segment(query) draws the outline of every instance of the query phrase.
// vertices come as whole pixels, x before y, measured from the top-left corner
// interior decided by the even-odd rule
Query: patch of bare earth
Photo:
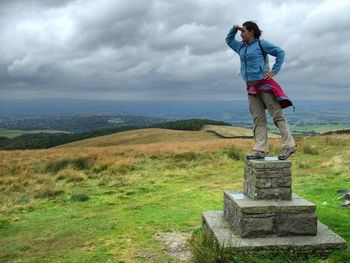
[[[191,233],[181,232],[157,232],[155,235],[156,240],[158,240],[162,245],[170,256],[177,258],[180,261],[185,262],[189,262],[191,259],[192,255],[187,244],[187,240],[191,237]]]

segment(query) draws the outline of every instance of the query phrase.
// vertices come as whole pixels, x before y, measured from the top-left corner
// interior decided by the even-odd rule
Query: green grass
[[[201,213],[205,210],[223,210],[223,190],[234,189],[242,189],[243,165],[240,155],[248,149],[229,148],[214,153],[198,152],[147,155],[135,157],[135,162],[118,166],[102,165],[98,167],[89,160],[75,157],[47,162],[40,166],[27,167],[33,177],[46,170],[50,179],[55,181],[54,190],[59,193],[33,198],[22,191],[13,192],[0,191],[1,212],[0,227],[0,262],[46,262],[175,262],[154,238],[156,232],[178,231],[185,232],[196,231],[197,244],[203,244],[203,253],[208,253],[206,259],[210,258],[214,261],[196,261],[200,262],[229,262],[230,255],[223,255],[220,260],[220,250],[216,251],[210,244],[204,245],[200,235]],[[350,209],[338,208],[341,202],[335,190],[343,188],[350,189],[350,155],[348,139],[328,139],[320,137],[311,137],[298,143],[319,149],[319,154],[304,154],[302,146],[291,158],[293,165],[293,191],[317,205],[317,213],[319,220],[350,242]],[[329,259],[316,258],[306,259],[281,255],[270,258],[261,255],[245,256],[246,262],[350,262],[350,248],[332,254]],[[86,179],[75,181],[63,176],[59,178],[57,174],[63,171],[70,172],[69,170],[86,173]],[[19,170],[8,168],[8,176],[14,176]],[[329,162],[333,156],[339,156],[334,162]],[[237,259],[242,255],[231,255]]]

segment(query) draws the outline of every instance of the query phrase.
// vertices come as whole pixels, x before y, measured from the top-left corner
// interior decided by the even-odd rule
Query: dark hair
[[[252,21],[247,21],[243,23],[243,26],[245,26],[247,30],[251,32],[253,31],[254,33],[254,37],[258,39],[261,35],[262,31],[261,31],[256,23]]]

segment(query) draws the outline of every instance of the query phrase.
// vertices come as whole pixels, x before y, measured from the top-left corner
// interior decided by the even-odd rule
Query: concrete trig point
[[[328,254],[335,249],[348,247],[346,241],[319,221],[315,213],[316,209],[315,205],[292,192],[291,169],[292,163],[288,160],[281,161],[274,157],[266,157],[263,159],[245,160],[243,192],[231,191],[224,191],[224,211],[208,211],[203,213],[202,222],[204,230],[211,236],[215,238],[219,245],[237,250],[246,251],[262,250],[269,251],[276,249],[291,249],[300,254],[307,253]]]

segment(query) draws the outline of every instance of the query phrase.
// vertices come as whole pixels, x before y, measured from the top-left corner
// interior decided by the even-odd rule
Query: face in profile
[[[249,42],[250,40],[254,38],[254,31],[248,31],[246,27],[244,25],[241,30],[241,32],[240,36],[241,36],[243,41],[245,42]]]

